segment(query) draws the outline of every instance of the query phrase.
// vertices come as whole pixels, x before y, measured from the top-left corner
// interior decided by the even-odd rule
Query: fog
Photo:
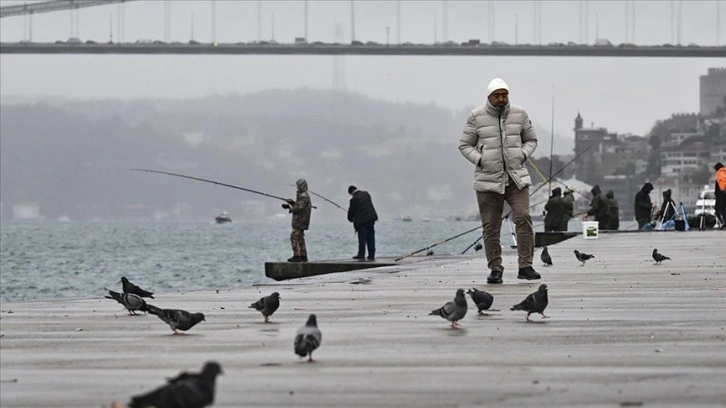
[[[552,100],[555,104],[554,127],[559,135],[572,137],[572,122],[578,111],[589,122],[622,133],[646,134],[655,121],[674,113],[699,111],[699,77],[710,67],[725,65],[723,60],[702,58],[468,57],[342,57],[344,87],[348,90],[391,101],[433,104],[456,111],[483,102],[487,82],[498,75],[511,85],[511,102],[525,107],[535,121],[547,129],[552,128]],[[596,36],[614,43],[723,45],[726,41],[726,28],[718,22],[726,17],[726,1],[491,2],[449,1],[446,13],[441,1],[401,1],[401,26],[397,28],[397,1],[354,2],[356,40],[385,43],[387,29],[391,43],[400,42],[429,43],[448,40],[460,42],[473,38],[511,43],[594,42]],[[36,56],[3,54],[0,58],[1,95],[4,101],[17,96],[59,96],[69,98],[189,98],[219,94],[244,93],[276,88],[332,89],[334,58],[326,56]],[[242,42],[273,39],[285,43],[305,34],[305,2],[308,7],[308,41],[347,42],[351,40],[351,1],[230,2],[169,1],[167,26],[163,2],[135,1],[130,3],[34,15],[32,41],[66,40],[70,36],[102,42],[121,37],[129,43],[143,38],[186,42],[191,38],[193,21],[195,41]],[[0,32],[3,43],[29,39],[29,17],[10,17],[3,19]],[[121,9],[126,18],[121,31],[118,19]],[[213,7],[215,11],[216,29],[211,28]],[[3,5],[22,3],[3,0]],[[262,25],[258,28],[258,6]]]

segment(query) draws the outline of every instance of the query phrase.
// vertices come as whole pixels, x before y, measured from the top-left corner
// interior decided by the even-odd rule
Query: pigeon
[[[544,246],[541,254],[540,258],[545,265],[546,266],[552,266],[553,264],[552,259],[548,251],[547,246]]]
[[[454,329],[458,328],[457,321],[463,319],[467,311],[467,303],[464,290],[462,289],[458,289],[455,296],[454,300],[446,303],[443,307],[430,312],[429,315],[437,315],[451,322],[451,328]]]
[[[205,321],[205,317],[203,313],[189,313],[188,311],[176,309],[162,309],[148,303],[147,307],[149,312],[157,316],[169,325],[174,332],[175,335],[184,334],[177,331],[178,330],[187,331],[201,321]]]
[[[260,298],[258,301],[252,303],[249,307],[257,310],[262,313],[265,323],[269,322],[269,317],[279,308],[280,302],[280,296],[278,292],[273,292],[271,295]]]
[[[316,314],[310,314],[306,324],[298,329],[294,341],[294,352],[302,358],[308,356],[308,362],[313,362],[312,353],[320,346],[322,339],[322,334],[320,330],[317,326]]]
[[[534,292],[527,296],[524,301],[512,307],[511,310],[522,310],[527,312],[526,320],[530,322],[529,316],[533,313],[540,313],[544,319],[549,317],[543,313],[548,304],[547,285],[545,284],[541,284],[536,292]]]
[[[490,309],[493,302],[493,296],[485,291],[481,291],[475,288],[471,288],[473,289],[467,291],[473,301],[476,305],[478,310],[478,314],[485,314],[481,311]]]
[[[104,298],[113,299],[124,306],[128,311],[130,315],[136,315],[135,311],[137,310],[145,312],[148,312],[148,308],[146,303],[140,296],[130,293],[120,293],[106,289],[109,294]]]
[[[475,247],[474,246],[475,251],[478,251],[482,249],[483,247],[481,243],[477,243]]]
[[[149,292],[140,288],[132,283],[125,277],[121,277],[122,288],[124,293],[130,293],[135,294],[141,297],[146,297],[154,299],[153,292]]]
[[[652,255],[653,258],[656,262],[656,264],[660,264],[660,263],[665,260],[669,260],[672,258],[670,258],[659,253],[658,253],[657,249],[654,249]]]
[[[586,261],[595,257],[596,256],[588,254],[582,253],[581,254],[578,250],[574,250],[574,253],[577,259],[578,260],[582,262],[581,266],[584,266]]]
[[[128,404],[128,408],[201,408],[210,406],[214,403],[216,377],[223,372],[218,362],[208,361],[200,373],[193,373],[183,372],[175,378],[169,379],[166,384],[146,394],[133,396]]]

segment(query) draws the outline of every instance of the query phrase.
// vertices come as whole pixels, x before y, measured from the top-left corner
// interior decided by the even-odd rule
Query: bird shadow
[[[460,327],[453,329],[449,326],[445,326],[447,327],[441,327],[436,329],[437,331],[442,332],[450,336],[463,336],[467,335],[467,329]]]
[[[520,320],[519,323],[522,324],[522,323],[527,324],[548,324],[548,321],[546,320],[541,319],[539,320],[528,320],[530,321],[524,320]]]

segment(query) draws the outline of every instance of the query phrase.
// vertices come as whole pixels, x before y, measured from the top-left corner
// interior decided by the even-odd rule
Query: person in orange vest
[[[726,168],[720,161],[714,165],[715,173],[715,215],[718,220],[722,230],[726,229],[726,207]]]

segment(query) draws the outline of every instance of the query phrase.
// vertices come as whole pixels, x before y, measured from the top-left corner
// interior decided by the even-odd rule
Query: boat
[[[400,217],[401,221],[407,222],[411,222],[412,221],[412,217],[408,216],[409,215],[405,215]]]
[[[215,221],[219,224],[227,223],[232,221],[230,216],[229,215],[226,211],[222,211],[224,212],[220,212],[215,218]]]

